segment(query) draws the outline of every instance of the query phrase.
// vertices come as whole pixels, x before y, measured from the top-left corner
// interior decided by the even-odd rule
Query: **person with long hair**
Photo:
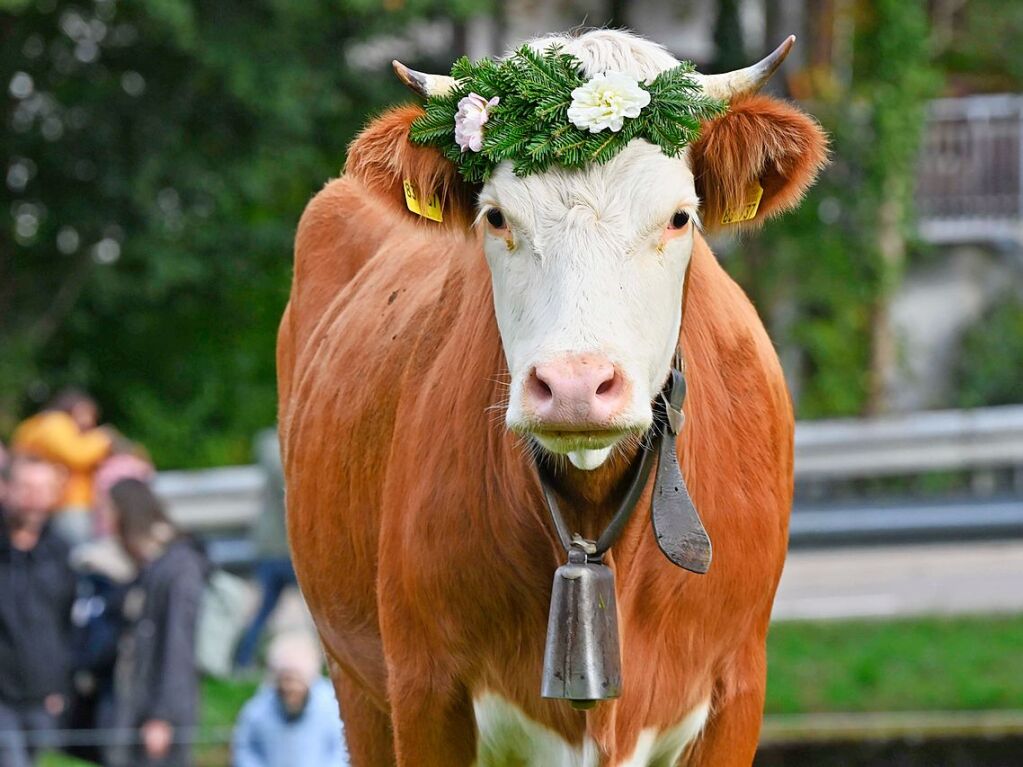
[[[183,767],[191,764],[191,745],[199,707],[199,675],[195,658],[196,632],[200,602],[209,569],[208,560],[195,543],[176,528],[147,484],[136,479],[124,479],[109,488],[116,532],[122,546],[139,569],[138,579],[124,599],[125,630],[119,649],[114,681],[114,703],[109,726],[121,733],[135,733],[108,748],[105,760],[108,767]]]

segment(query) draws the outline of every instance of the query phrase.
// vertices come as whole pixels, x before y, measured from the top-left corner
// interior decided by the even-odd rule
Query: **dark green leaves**
[[[697,138],[701,123],[725,111],[724,103],[705,97],[692,75],[694,68],[688,61],[662,73],[643,87],[651,93],[651,102],[637,118],[627,119],[619,132],[604,131],[593,133],[579,129],[568,120],[567,113],[572,101],[572,91],[585,83],[578,60],[554,47],[541,53],[523,45],[512,57],[500,62],[487,59],[474,63],[463,57],[454,63],[451,74],[460,83],[448,94],[428,99],[424,116],[413,123],[409,136],[414,143],[439,147],[446,157],[458,165],[461,175],[472,184],[485,181],[500,162],[510,160],[518,176],[541,172],[555,164],[572,168],[612,160],[633,138],[643,138],[659,146],[664,153],[673,156]],[[481,152],[461,151],[454,139],[454,121],[460,99],[473,92],[488,100],[497,96],[501,102],[490,110]]]

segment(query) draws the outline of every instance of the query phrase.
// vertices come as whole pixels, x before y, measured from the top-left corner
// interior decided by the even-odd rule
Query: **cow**
[[[749,227],[796,205],[827,159],[827,139],[816,121],[791,104],[754,93],[784,55],[792,38],[767,61],[736,73],[698,76],[704,92],[731,101],[727,112],[702,124],[699,139],[671,158],[641,139],[604,164],[518,176],[503,162],[483,185],[466,184],[441,152],[409,142],[410,124],[424,112],[418,104],[395,107],[372,120],[350,146],[344,173],[314,196],[301,217],[296,236],[293,284],[278,339],[279,419],[286,478],[288,527],[297,575],[325,648],[354,765],[415,767],[750,765],[758,742],[766,685],[766,634],[786,551],[793,476],[793,412],[779,361],[754,307],[709,251],[703,232],[720,228],[757,182],[764,193]],[[686,482],[714,546],[710,571],[700,576],[674,566],[659,552],[645,512],[635,513],[605,560],[616,575],[623,680],[621,696],[584,711],[539,695],[552,576],[566,555],[549,519],[534,460],[544,461],[567,526],[594,539],[614,515],[675,354],[683,359],[688,391],[676,447]],[[661,46],[625,31],[602,30],[536,39],[537,51],[556,44],[579,60],[587,77],[614,68],[645,80],[679,63]],[[405,180],[437,197],[442,222],[411,213],[403,192]],[[398,68],[425,92],[446,80]],[[639,505],[650,508],[650,486]]]

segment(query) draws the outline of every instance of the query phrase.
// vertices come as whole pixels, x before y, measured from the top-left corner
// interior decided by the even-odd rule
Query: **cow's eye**
[[[487,211],[486,216],[487,221],[494,229],[501,229],[505,228],[506,224],[505,218],[500,209],[492,208]]]
[[[686,211],[680,210],[675,212],[669,224],[669,229],[677,230],[682,229],[690,222],[690,216]]]

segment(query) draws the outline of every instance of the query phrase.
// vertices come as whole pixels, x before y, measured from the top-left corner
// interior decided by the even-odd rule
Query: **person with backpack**
[[[191,743],[198,718],[199,698],[199,674],[195,658],[197,624],[203,591],[211,566],[196,543],[176,529],[148,485],[136,479],[124,479],[109,488],[118,540],[139,569],[138,578],[123,599],[124,626],[115,668],[113,709],[106,726],[124,735],[106,749],[104,763],[109,767],[186,767],[192,764]]]

